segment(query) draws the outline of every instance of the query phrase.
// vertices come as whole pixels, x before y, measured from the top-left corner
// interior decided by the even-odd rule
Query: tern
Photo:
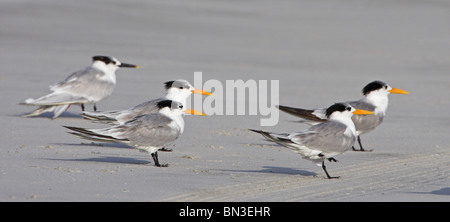
[[[160,167],[167,167],[169,164],[160,164],[157,151],[172,143],[183,133],[185,124],[183,117],[185,113],[191,113],[191,109],[185,109],[182,103],[170,100],[165,100],[157,102],[158,112],[137,117],[125,123],[112,126],[107,128],[99,129],[90,129],[68,126],[63,126],[66,128],[72,130],[69,133],[84,139],[103,142],[121,143],[137,149],[140,151],[148,153],[152,156],[155,166]]]
[[[373,130],[382,123],[385,116],[389,100],[388,96],[390,93],[399,94],[410,94],[402,89],[393,88],[387,84],[381,81],[373,81],[364,87],[362,91],[364,96],[362,99],[355,101],[345,102],[357,109],[367,110],[373,112],[375,115],[354,115],[352,119],[355,125],[357,138],[361,150],[357,150],[353,145],[352,149],[355,151],[371,151],[373,150],[365,150],[362,145],[360,136]],[[286,106],[279,105],[278,108],[285,112],[303,119],[301,122],[311,125],[317,124],[326,121],[326,116],[325,114],[326,108],[310,109],[295,108]]]
[[[312,126],[304,131],[295,133],[275,133],[259,130],[249,129],[252,131],[260,134],[270,141],[274,142],[288,148],[301,155],[302,158],[310,160],[320,166],[321,165],[328,179],[338,178],[340,177],[331,177],[327,171],[324,161],[326,160],[337,162],[337,160],[333,157],[343,153],[352,147],[356,140],[356,131],[355,126],[351,118],[353,114],[364,115],[374,114],[372,112],[353,108],[351,105],[344,103],[336,103],[325,110],[326,121]]]
[[[93,108],[97,111],[96,103],[111,95],[116,85],[116,76],[115,71],[119,68],[138,68],[138,66],[121,62],[114,57],[104,56],[93,56],[93,63],[88,67],[73,73],[63,81],[54,84],[50,86],[51,93],[36,99],[28,98],[20,105],[29,105],[40,106],[38,108],[29,114],[23,115],[27,117],[39,115],[46,112],[53,112],[53,119],[55,119],[65,111],[73,104],[80,104],[83,112],[84,110],[84,104],[94,104]]]
[[[165,82],[164,84],[166,91],[166,95],[161,98],[156,99],[144,102],[126,110],[117,111],[87,112],[83,112],[81,115],[86,119],[91,120],[95,122],[113,124],[122,124],[128,121],[133,119],[138,116],[158,112],[158,108],[157,103],[164,100],[171,100],[176,101],[182,103],[185,108],[186,106],[186,101],[189,96],[194,93],[205,95],[212,95],[211,93],[198,89],[194,88],[188,81],[181,79],[178,80]],[[196,115],[198,114],[190,113]]]

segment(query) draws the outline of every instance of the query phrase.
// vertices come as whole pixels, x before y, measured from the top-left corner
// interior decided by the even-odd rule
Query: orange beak
[[[360,115],[368,115],[373,114],[375,113],[366,110],[356,109],[353,113],[353,114]]]
[[[410,94],[408,92],[400,89],[395,88],[391,88],[393,89],[389,90],[390,93],[399,94]]]
[[[210,93],[199,89],[195,89],[190,91],[193,93],[205,95],[213,95]]]
[[[201,112],[191,109],[187,108],[184,112],[185,114],[196,115],[207,116]]]

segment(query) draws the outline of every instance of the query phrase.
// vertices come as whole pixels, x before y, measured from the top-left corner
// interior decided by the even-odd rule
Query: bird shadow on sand
[[[409,192],[407,193],[418,194],[426,194],[443,195],[450,196],[450,187],[446,187],[442,188],[438,190],[434,190],[430,192]]]
[[[93,147],[100,147],[115,148],[128,149],[132,149],[132,148],[126,145],[118,143],[97,142],[86,141],[87,142],[75,143],[50,143],[50,145],[63,146],[75,146],[75,147],[79,146],[88,147],[86,146]]]
[[[264,173],[279,174],[292,175],[311,176],[317,176],[317,174],[313,172],[307,171],[291,168],[282,167],[270,166],[262,166],[262,170],[222,170],[220,171],[226,172],[245,173]]]
[[[28,116],[30,117],[24,116],[28,114],[29,113],[22,113],[24,114],[14,115],[12,116],[19,117],[34,119],[47,119],[54,120],[53,117],[53,113],[44,113],[40,115],[36,116]],[[59,116],[55,119],[84,119],[79,113],[77,114],[69,112],[64,112]]]
[[[45,160],[62,161],[81,162],[94,162],[105,163],[124,164],[143,165],[149,165],[153,162],[133,158],[127,157],[117,157],[107,156],[104,156],[100,157],[72,159],[63,159],[45,158]]]
[[[440,188],[442,189],[432,191],[430,192],[431,194],[440,195],[446,195],[450,196],[450,187],[446,187],[444,188]]]
[[[275,143],[269,143],[270,141],[266,140],[269,142],[267,143],[240,143],[238,144],[246,145],[250,147],[265,148],[282,148],[284,147],[280,145]]]
[[[129,164],[144,165],[151,164],[151,161],[139,160],[134,158],[126,157],[102,156],[104,157],[97,157],[81,159],[47,159],[47,160],[70,161],[80,161],[95,162],[110,163]],[[93,147],[93,148],[92,152],[96,152],[95,148],[107,147],[108,148],[128,149],[132,149],[132,148],[123,144],[115,143],[98,143],[92,142],[86,141],[88,142],[76,143],[53,143],[50,145],[63,146],[72,146]]]

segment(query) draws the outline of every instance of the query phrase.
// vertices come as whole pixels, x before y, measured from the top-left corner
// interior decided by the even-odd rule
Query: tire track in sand
[[[274,174],[270,174],[264,179],[232,185],[199,190],[194,192],[185,193],[166,198],[160,201],[267,201],[340,201],[373,193],[385,193],[392,192],[416,186],[429,184],[447,180],[450,175],[450,152],[444,152],[440,153],[428,153],[414,154],[398,157],[391,157],[381,160],[374,160],[333,169],[333,174],[342,176],[336,180],[328,180],[321,176],[307,176]]]

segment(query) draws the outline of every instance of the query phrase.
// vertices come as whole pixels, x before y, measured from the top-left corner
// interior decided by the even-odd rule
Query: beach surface
[[[381,1],[352,0],[300,1],[219,1],[197,0],[152,1],[147,0],[113,1],[0,0],[0,85],[2,106],[0,110],[0,201],[300,201],[450,201],[450,28],[450,2],[440,0],[418,1],[413,0]],[[297,118],[284,113],[279,113],[279,123],[274,126],[260,126],[260,118],[267,118],[263,113],[238,115],[185,116],[186,130],[170,148],[173,152],[159,152],[159,162],[171,164],[166,168],[154,167],[150,156],[119,144],[91,142],[69,135],[63,125],[93,128],[106,127],[81,119],[79,106],[73,106],[58,118],[52,121],[51,114],[30,118],[21,117],[35,107],[17,105],[28,98],[37,98],[50,92],[48,86],[64,79],[71,73],[89,65],[93,55],[110,55],[124,62],[140,65],[140,69],[121,69],[117,71],[117,87],[111,96],[97,104],[98,110],[122,110],[164,95],[163,82],[184,78],[194,84],[194,72],[202,72],[202,81],[217,80],[225,87],[227,80],[279,80],[279,104],[307,108],[326,107],[336,102],[360,99],[361,89],[371,81],[382,80],[394,87],[409,91],[408,95],[390,94],[389,108],[383,123],[374,131],[361,137],[364,146],[373,152],[347,152],[335,158],[340,162],[326,162],[328,173],[341,179],[327,180],[322,169],[289,150],[266,141],[259,135],[246,130],[250,128],[278,132],[300,132],[309,126],[295,122]],[[225,102],[225,92],[216,89],[215,96]]]

